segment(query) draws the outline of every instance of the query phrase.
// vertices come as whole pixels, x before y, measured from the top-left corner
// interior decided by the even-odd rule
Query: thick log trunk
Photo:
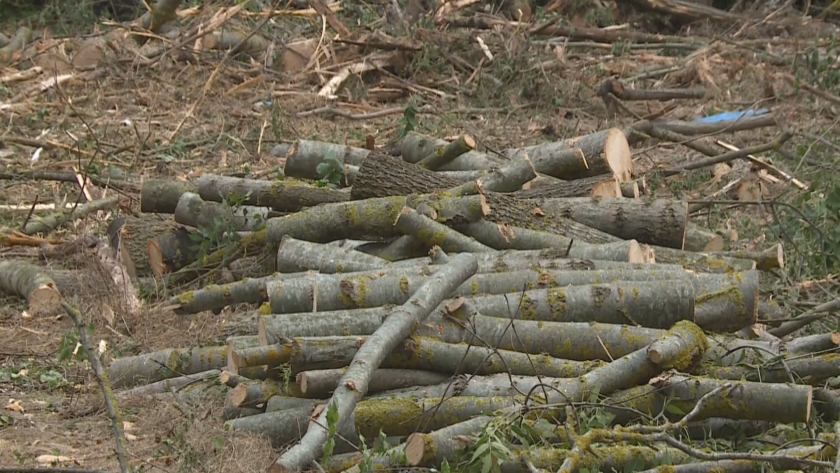
[[[299,390],[297,385],[293,383],[287,384],[281,381],[269,380],[265,380],[260,382],[252,382],[240,383],[230,391],[230,399],[232,406],[237,407],[252,408],[264,403],[273,396],[284,396],[303,397],[303,393]]]
[[[9,294],[16,295],[27,301],[29,313],[35,316],[53,314],[61,308],[61,295],[53,280],[44,269],[22,260],[0,261],[0,289]]]
[[[436,190],[454,188],[463,182],[442,175],[421,167],[381,153],[371,153],[361,166],[355,177],[351,194],[352,200],[358,200],[379,197],[398,196],[429,193]]]
[[[819,385],[824,383],[827,379],[840,375],[840,365],[835,354],[824,354],[801,358],[795,358],[784,360],[784,365],[750,367],[742,366],[720,367],[710,366],[701,371],[712,377],[720,379],[737,380],[744,379],[750,381],[769,383],[789,383],[792,375],[797,381],[805,380],[811,384]]]
[[[555,175],[554,177],[571,180],[607,174],[614,176],[621,182],[629,181],[632,175],[633,166],[628,142],[623,132],[617,128],[609,129],[559,142],[553,142],[516,149],[508,150],[508,155],[512,160],[524,155],[528,155],[533,162],[542,159],[544,155],[554,155],[571,148],[579,148],[585,157],[588,165],[588,170],[576,173],[568,173],[561,176]]]
[[[573,198],[561,199],[554,198],[538,200],[540,208],[551,214],[568,218],[624,239],[634,239],[641,243],[645,243],[667,247],[682,249],[685,236],[688,216],[687,203],[680,201],[661,199],[645,199]]]
[[[685,243],[683,249],[687,251],[706,252],[717,252],[722,250],[724,246],[723,237],[689,221],[686,226]]]
[[[156,240],[158,245],[162,248],[167,244],[161,244],[160,239],[166,239],[168,235],[176,233],[179,226],[170,218],[161,218],[161,216],[141,214],[137,217],[125,214],[125,224],[119,244],[126,249],[133,263],[138,277],[143,277],[153,274],[157,277],[164,273],[160,271],[154,272],[151,263],[152,255],[149,250],[156,248],[149,241]],[[162,257],[158,256],[158,264],[163,263]],[[170,264],[174,262],[170,258]],[[185,263],[189,265],[190,260]]]
[[[168,180],[149,180],[144,183],[141,189],[140,206],[141,212],[148,213],[163,213],[170,214],[174,213],[181,195],[186,192],[195,192],[199,189],[194,184]]]
[[[310,186],[302,182],[256,180],[206,174],[198,179],[198,193],[204,200],[218,202],[236,196],[244,199],[244,204],[261,207],[270,207],[275,210],[283,212],[295,212],[306,207],[313,207],[320,204],[346,201],[350,199],[350,192],[346,190],[334,190]]]

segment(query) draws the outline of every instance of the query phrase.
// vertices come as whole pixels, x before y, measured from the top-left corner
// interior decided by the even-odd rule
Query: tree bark
[[[477,269],[477,263],[472,256],[463,254],[453,257],[443,270],[437,273],[430,281],[415,292],[409,301],[390,315],[382,325],[359,350],[345,375],[341,378],[329,404],[335,403],[338,411],[337,429],[342,427],[352,415],[359,400],[366,395],[372,374],[377,369],[388,354],[410,335],[413,325],[422,322],[452,289],[473,275]],[[269,470],[295,471],[315,460],[328,438],[326,433],[321,427],[309,428],[299,444],[294,446],[279,457]],[[317,417],[322,425],[327,423],[327,410]]]
[[[433,192],[440,189],[450,189],[460,185],[461,181],[449,178],[435,172],[382,153],[371,153],[361,166],[354,179],[354,184],[351,190],[351,199],[358,200],[378,197],[401,196],[412,194],[424,194]]]
[[[286,273],[300,272],[310,270],[316,270],[322,273],[334,273],[362,271],[382,268],[389,265],[389,261],[356,250],[341,248],[335,246],[315,243],[296,239],[286,234],[281,240],[278,249],[276,266],[278,271]]]
[[[409,132],[403,140],[402,145],[402,156],[403,160],[409,163],[417,163],[432,153],[439,149],[448,145],[447,141],[431,137],[414,132]],[[473,150],[461,155],[436,170],[443,171],[458,171],[488,169],[499,166],[503,161],[502,159],[496,159],[484,153]]]
[[[317,171],[317,167],[328,157],[334,157],[345,166],[345,178],[341,185],[347,186],[352,185],[354,179],[353,175],[371,152],[370,150],[320,141],[306,140],[296,140],[285,153],[284,176],[302,179],[317,180],[322,178]]]
[[[538,200],[539,206],[548,213],[570,219],[627,240],[634,239],[639,242],[673,248],[682,249],[685,237],[688,214],[686,202],[661,199],[639,199],[571,198],[563,199],[553,198]]]
[[[284,396],[303,397],[303,393],[299,390],[297,385],[293,383],[286,384],[281,381],[269,380],[258,382],[240,383],[230,391],[230,398],[231,404],[235,407],[253,408],[260,404],[264,403],[273,396]]]
[[[60,309],[62,298],[60,293],[53,280],[44,269],[22,260],[12,260],[0,261],[0,288],[7,293],[19,296],[27,301],[29,313],[34,316],[54,314]]]
[[[369,386],[369,393],[377,393],[396,389],[445,383],[449,380],[449,376],[438,372],[415,370],[385,369],[379,369],[372,374]],[[296,381],[301,392],[307,397],[320,398],[331,394],[335,389],[339,381],[346,373],[347,369],[332,369],[328,370],[306,371],[297,374]]]
[[[760,270],[767,271],[778,268],[783,270],[784,266],[784,251],[781,243],[778,243],[774,246],[762,251],[717,251],[714,256],[719,256],[731,258],[748,259],[753,259],[756,263],[756,268]]]
[[[466,236],[434,220],[423,215],[409,207],[404,207],[394,225],[397,230],[431,247],[436,245],[448,252],[494,252],[493,248],[487,247],[474,239]]]
[[[486,191],[499,192],[513,192],[521,189],[524,184],[538,177],[535,167],[526,156],[504,167],[494,169],[478,179],[471,182],[466,182],[454,188],[448,190],[447,192],[455,196],[471,195]]]
[[[310,186],[302,182],[256,180],[206,174],[198,178],[198,193],[203,200],[218,202],[236,196],[244,199],[244,204],[261,207],[270,207],[275,210],[283,212],[295,212],[307,207],[313,207],[320,204],[349,201],[351,193],[347,190],[334,190]]]
[[[719,235],[689,221],[686,226],[685,241],[683,249],[687,251],[706,252],[717,252],[722,250],[724,246],[723,238]]]
[[[747,271],[756,269],[756,262],[752,259],[746,259],[724,256],[719,253],[710,254],[655,246],[653,247],[657,264],[661,263],[679,265],[692,270],[702,272],[714,272]]]
[[[619,198],[623,196],[622,188],[616,178],[605,175],[600,175],[596,176],[568,181],[559,181],[555,183],[526,190],[515,192],[513,196],[522,199],[589,197]]]
[[[223,346],[211,346],[200,348],[168,349],[140,355],[120,358],[113,361],[109,368],[109,378],[114,388],[133,386],[145,382],[154,382],[180,375],[189,375],[210,370],[218,370],[224,368],[227,362],[227,348]]]
[[[791,382],[791,374],[796,381],[804,380],[811,384],[819,385],[829,378],[840,375],[840,365],[837,361],[837,356],[833,354],[824,354],[801,358],[793,358],[784,360],[784,366],[781,363],[766,367],[762,366],[755,367],[739,366],[722,367],[710,366],[700,371],[711,377],[719,379],[753,381],[767,383],[786,383]]]
[[[607,174],[615,176],[621,182],[629,181],[632,175],[633,166],[628,142],[622,131],[616,128],[613,128],[563,141],[546,143],[518,149],[512,149],[507,152],[510,159],[515,159],[525,154],[533,161],[541,160],[546,155],[555,155],[569,148],[578,148],[582,151],[588,165],[588,170],[575,173],[566,173],[554,176],[562,179],[571,180]]]
[[[268,220],[266,226],[267,241],[275,246],[280,243],[284,235],[288,234],[295,238],[316,242],[328,242],[344,238],[353,239],[364,239],[371,236],[377,239],[397,235],[393,225],[406,202],[406,197],[385,197],[375,199],[327,204],[314,207],[292,214]]]
[[[210,381],[221,373],[217,368],[199,373],[166,379],[149,384],[140,386],[127,390],[115,393],[117,398],[124,398],[154,394],[159,394],[177,390],[193,384]]]
[[[433,171],[438,169],[462,155],[470,151],[475,149],[476,144],[474,139],[468,135],[461,135],[458,139],[439,148],[416,163],[417,165]]]
[[[203,200],[197,193],[185,192],[181,196],[174,212],[174,219],[178,223],[196,228],[200,227],[215,228],[217,224],[217,219],[225,223],[227,228],[231,228],[237,231],[258,231],[265,227],[265,222],[269,217],[273,216],[269,209],[264,207],[244,206],[236,208],[217,202]]]
[[[144,183],[141,189],[140,206],[141,212],[148,213],[161,213],[172,214],[175,210],[182,194],[186,192],[197,192],[198,188],[194,184],[168,180],[149,180]]]

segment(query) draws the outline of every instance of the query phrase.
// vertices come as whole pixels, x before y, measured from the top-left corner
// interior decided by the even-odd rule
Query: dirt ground
[[[804,196],[784,184],[766,187],[760,198],[782,197],[812,218],[817,231],[786,208],[776,215],[765,207],[716,205],[707,215],[694,216],[694,221],[726,235],[728,249],[763,248],[777,241],[785,242],[789,266],[764,284],[766,293],[792,309],[825,299],[838,291],[832,283],[815,292],[795,289],[794,284],[837,274],[840,238],[826,198],[837,189],[837,147],[812,138],[818,135],[833,143],[839,114],[838,104],[792,87],[780,74],[791,72],[840,93],[836,67],[835,28],[786,8],[762,23],[762,14],[747,27],[701,24],[675,32],[684,37],[723,38],[712,45],[646,47],[625,43],[610,46],[525,34],[525,30],[474,30],[421,24],[414,37],[421,50],[406,53],[403,68],[351,78],[335,102],[316,96],[328,73],[290,74],[280,66],[266,67],[261,58],[235,57],[222,63],[223,53],[208,50],[187,61],[174,52],[149,65],[129,39],[117,35],[97,65],[52,89],[31,94],[4,110],[0,146],[0,172],[81,169],[88,163],[137,183],[153,177],[191,180],[206,172],[263,174],[282,166],[282,157],[270,154],[274,145],[304,138],[363,147],[368,136],[384,147],[405,127],[404,111],[412,102],[420,110],[412,124],[417,131],[442,138],[469,132],[482,150],[492,151],[581,135],[611,126],[623,127],[636,120],[626,112],[610,118],[597,91],[607,77],[629,78],[652,69],[678,65],[680,69],[654,84],[659,87],[706,87],[708,98],[678,101],[666,118],[688,120],[716,113],[758,107],[771,107],[780,126],[798,134],[786,146],[790,156],[771,155],[774,163],[815,186],[815,193]],[[54,465],[117,472],[111,427],[90,364],[58,360],[58,354],[74,324],[64,315],[27,317],[25,301],[0,295],[0,466],[49,466],[41,456],[56,455]],[[276,455],[265,439],[224,433],[222,420],[223,392],[210,390],[199,398],[179,399],[173,395],[122,403],[130,456],[136,471],[263,471]],[[119,315],[111,327],[90,301],[111,296],[88,261],[69,258],[43,262],[50,267],[78,270],[81,290],[68,296],[82,308],[87,322],[96,325],[91,338],[106,341],[112,356],[223,342],[236,323],[251,313],[250,307],[180,317],[158,304],[149,304],[140,316],[128,319]],[[99,37],[114,26],[67,22],[45,29],[39,18],[31,18],[36,42],[28,54],[0,67],[0,77],[61,61],[47,56],[70,57],[86,39]],[[0,227],[16,228],[27,217],[32,203],[72,203],[80,197],[78,185],[34,180],[4,180],[0,182]],[[679,144],[648,142],[632,149],[638,175],[695,158],[699,154]],[[712,194],[721,186],[708,169],[656,182],[656,193],[697,200]],[[279,46],[297,39],[321,38],[321,18],[311,16],[302,18],[276,17],[260,31]],[[139,193],[128,191],[131,207],[92,215],[54,233],[55,238],[102,234],[117,212],[139,212]],[[383,4],[338,15],[353,30],[377,29],[386,24]],[[721,136],[740,148],[771,141],[781,130],[769,128]],[[355,119],[321,114],[297,115],[326,106],[358,115],[392,108],[394,112],[376,119]],[[0,84],[0,104],[31,88],[36,80]],[[34,248],[14,247],[0,249],[0,257],[38,260]],[[640,102],[627,105],[640,117],[659,111],[665,104]],[[247,31],[259,23],[258,15],[235,17],[233,24]],[[24,20],[0,21],[0,32],[11,35]],[[213,14],[220,4],[181,21],[190,25]],[[475,39],[480,36],[494,54],[490,62]],[[383,88],[400,97],[383,100]],[[785,59],[784,64],[774,65],[766,57]],[[28,138],[46,146],[27,144],[17,138]]]

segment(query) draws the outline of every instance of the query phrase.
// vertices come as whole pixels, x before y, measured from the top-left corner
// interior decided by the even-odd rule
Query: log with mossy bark
[[[214,229],[221,225],[227,230],[246,231],[257,231],[264,228],[266,220],[274,215],[268,208],[243,205],[235,206],[217,202],[203,200],[197,193],[185,192],[181,196],[174,212],[174,218],[177,223],[196,228],[204,227],[210,229]]]
[[[818,386],[830,378],[840,375],[840,356],[833,353],[826,354],[804,355],[794,356],[761,366],[752,367],[748,366],[731,366],[727,367],[711,366],[698,369],[704,374],[719,379],[737,380],[742,379],[750,381],[773,383],[780,383],[795,382],[813,384]]]
[[[589,168],[585,152],[575,147],[560,150],[556,152],[542,153],[533,156],[526,153],[520,154],[519,158],[527,156],[536,172],[556,178],[564,178],[568,176],[575,176],[582,172],[588,172]],[[443,171],[465,171],[486,170],[505,167],[516,161],[503,158],[496,158],[491,155],[474,151],[470,151],[439,169]],[[411,131],[403,141],[402,156],[407,163],[416,163],[430,152],[442,146],[446,146],[447,142],[416,133]]]
[[[474,139],[471,136],[464,134],[454,141],[447,144],[430,153],[425,157],[416,163],[417,165],[433,171],[438,169],[462,155],[470,151],[475,149],[476,144]]]
[[[715,389],[730,384],[719,395],[707,400],[694,420],[700,420],[712,417],[721,417],[739,420],[757,420],[783,423],[808,422],[812,409],[813,389],[809,386],[780,383],[771,383],[716,379],[704,377],[697,377],[676,373],[667,373],[651,380],[648,384],[613,393],[604,409],[616,415],[615,422],[624,423],[636,420],[638,415],[664,415],[672,419],[691,411],[702,397]],[[666,404],[674,405],[677,409],[665,409]]]
[[[767,271],[784,268],[784,252],[782,242],[775,245],[762,251],[715,251],[713,255],[727,258],[748,259],[755,261],[756,265],[756,269]]]
[[[639,242],[673,248],[682,249],[685,237],[688,214],[686,202],[667,199],[646,199],[596,198],[546,198],[537,201],[540,208],[549,214],[573,220],[624,239],[634,239]]]
[[[526,190],[522,190],[514,193],[515,197],[522,199],[587,197],[619,198],[623,196],[622,187],[614,176],[602,175],[582,179],[556,182],[546,185]]]
[[[550,404],[557,403],[560,407],[570,402],[581,401],[588,398],[593,392],[608,394],[612,391],[636,385],[649,379],[664,368],[683,370],[702,357],[706,346],[706,340],[702,330],[689,322],[681,322],[668,332],[667,339],[675,338],[681,341],[678,351],[664,354],[669,361],[658,366],[650,362],[646,346],[601,368],[596,369],[577,378],[571,379],[560,389],[545,393],[548,398],[543,401]],[[488,406],[495,410],[502,409],[503,413],[518,409],[518,404],[524,401],[524,397],[484,398],[480,402],[473,398],[456,397],[440,405],[439,415],[428,418],[428,422],[423,424],[427,429],[432,430],[452,423],[453,416],[448,411],[466,416],[478,415],[487,412]],[[314,459],[326,440],[326,432],[323,432],[323,438],[308,434],[318,431],[310,428],[298,445],[292,448],[278,458],[274,464],[286,471],[299,469]],[[436,419],[449,420],[446,424],[436,425]],[[345,423],[350,425],[349,413],[345,417]],[[385,432],[393,436],[398,432]],[[322,413],[319,419],[327,414]]]
[[[633,170],[632,159],[628,142],[623,132],[617,128],[613,128],[557,142],[545,143],[507,151],[509,158],[515,159],[522,155],[527,154],[532,160],[536,161],[547,155],[555,155],[571,148],[579,148],[585,157],[588,165],[588,170],[582,172],[566,174],[562,176],[554,176],[564,179],[571,180],[607,174],[614,176],[621,182],[630,180]]]
[[[50,233],[62,226],[78,219],[94,213],[116,207],[119,202],[119,196],[115,195],[101,199],[83,203],[79,203],[68,209],[56,212],[40,218],[34,216],[30,219],[20,228],[20,232],[26,235],[33,235],[37,233]]]
[[[421,214],[410,207],[404,207],[394,224],[397,230],[429,246],[439,246],[446,252],[494,252],[494,249],[482,244],[474,239],[466,236],[447,226]]]
[[[542,354],[535,355],[462,343],[447,343],[435,338],[412,336],[395,348],[383,362],[380,368],[422,370],[450,374],[459,366],[462,372],[481,374],[509,373],[524,375],[535,374],[556,377],[577,377],[603,364],[600,360],[578,361],[561,359]],[[360,346],[365,343],[368,336],[347,336],[319,337],[312,338],[302,337],[266,346],[247,348],[228,347],[230,358],[236,369],[243,370],[272,363],[287,363],[293,374],[311,370],[340,369],[349,365]],[[272,377],[278,374],[269,372]]]
[[[53,314],[60,309],[62,298],[56,284],[45,269],[23,260],[13,259],[0,261],[0,289],[11,295],[15,295],[27,301],[28,310],[32,316]]]
[[[738,330],[755,322],[757,314],[758,280],[757,272],[751,271],[721,274],[693,273],[680,269],[669,270],[645,270],[623,269],[582,271],[528,270],[477,274],[453,291],[452,297],[482,294],[501,294],[520,291],[524,288],[548,288],[587,284],[599,284],[617,281],[655,281],[684,279],[696,284],[695,319],[704,326],[716,327],[720,330]],[[418,269],[409,267],[390,270],[374,277],[362,274],[332,275],[310,275],[293,279],[266,281],[266,290],[272,313],[285,313],[358,308],[404,303],[413,291],[427,280],[428,276],[419,275]]]
[[[449,375],[432,371],[397,369],[378,369],[371,377],[368,393],[379,393],[396,389],[445,383],[449,380]],[[316,398],[327,396],[335,389],[339,381],[346,373],[346,368],[334,369],[310,371],[304,371],[297,374],[296,382],[301,393],[307,397]]]
[[[261,207],[269,207],[280,212],[294,212],[307,207],[313,207],[321,204],[346,201],[350,200],[350,192],[345,189],[337,190],[313,186],[300,181],[287,180],[279,181],[257,180],[206,174],[197,179],[198,193],[203,200],[220,202],[224,199],[240,201],[242,204]]]

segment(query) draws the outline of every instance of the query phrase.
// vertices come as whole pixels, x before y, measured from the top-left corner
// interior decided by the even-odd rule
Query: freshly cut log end
[[[656,264],[655,251],[652,247],[648,245],[644,245],[640,250],[642,254],[641,258],[643,263],[652,264]]]
[[[628,255],[628,262],[633,263],[638,263],[643,264],[649,262],[645,251],[645,248],[650,249],[647,245],[643,248],[637,241],[631,240],[629,244]]]
[[[152,273],[155,277],[159,278],[170,272],[163,261],[161,246],[153,240],[147,240],[147,250],[150,269]]]
[[[247,399],[248,393],[248,386],[245,384],[240,384],[233,388],[230,392],[230,400],[231,404],[235,407],[239,407],[243,405]]]
[[[405,454],[409,465],[414,466],[418,466],[422,465],[426,447],[424,440],[424,436],[422,434],[414,433],[408,437],[406,441]]]
[[[640,191],[639,184],[635,181],[620,183],[621,195],[617,197],[621,197],[637,199],[640,197]]]
[[[632,156],[628,142],[623,132],[618,129],[614,128],[610,130],[607,136],[604,149],[604,156],[614,174],[619,182],[628,182],[632,177],[633,167]]]
[[[724,243],[723,237],[709,230],[691,222],[687,222],[686,227],[685,237],[683,249],[689,251],[702,252],[706,253],[711,252],[723,251]]]
[[[303,372],[296,375],[296,382],[301,392],[301,393],[306,394],[307,392],[308,383],[307,376],[305,372]]]
[[[61,297],[59,292],[56,288],[54,284],[47,284],[39,287],[32,292],[29,297],[29,307],[31,312],[38,313],[49,313],[57,309],[61,303]]]
[[[622,190],[617,179],[614,177],[594,185],[590,193],[590,197],[595,197],[618,198],[622,197]]]
[[[777,263],[779,269],[784,269],[784,252],[782,244],[778,243],[775,248],[776,248],[777,257],[776,259]],[[760,269],[763,269],[764,265],[763,262],[759,262]]]

